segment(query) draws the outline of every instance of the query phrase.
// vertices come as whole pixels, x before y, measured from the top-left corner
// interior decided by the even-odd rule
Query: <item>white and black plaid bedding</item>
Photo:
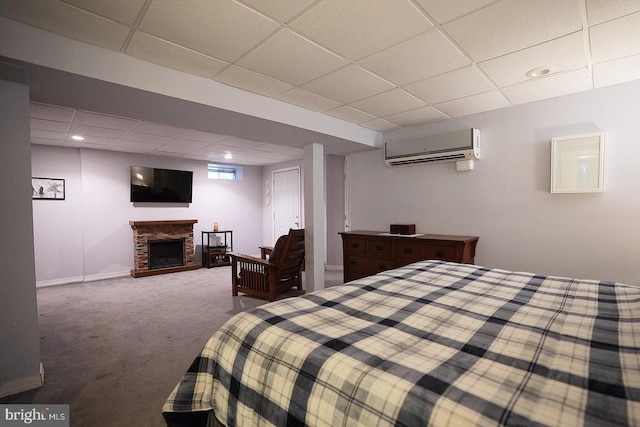
[[[470,425],[597,426],[640,425],[640,288],[631,285],[552,277],[436,261],[425,261],[301,297],[278,301],[237,315],[215,333],[162,408],[167,420],[184,412],[213,411],[218,421],[227,426],[465,426]]]

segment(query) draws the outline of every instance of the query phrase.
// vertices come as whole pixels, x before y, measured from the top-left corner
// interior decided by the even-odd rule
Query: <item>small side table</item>
[[[233,232],[229,230],[224,231],[202,231],[202,265],[208,268],[230,265],[230,259],[228,255],[233,249]]]

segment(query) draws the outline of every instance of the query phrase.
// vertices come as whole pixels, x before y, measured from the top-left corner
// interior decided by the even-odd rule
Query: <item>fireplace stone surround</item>
[[[169,220],[167,221],[130,221],[129,223],[133,231],[134,255],[134,269],[130,272],[132,277],[140,277],[198,269],[199,267],[195,261],[195,248],[193,232],[193,224],[197,223],[197,220]],[[166,240],[176,240],[179,239],[184,239],[184,259],[182,265],[163,268],[150,268],[149,259],[149,241],[155,242]]]

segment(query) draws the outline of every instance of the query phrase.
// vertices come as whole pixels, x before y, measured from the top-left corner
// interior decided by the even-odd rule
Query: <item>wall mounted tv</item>
[[[146,167],[131,166],[131,183],[130,202],[153,202],[176,203],[192,203],[192,193],[193,171],[187,171],[162,169]]]

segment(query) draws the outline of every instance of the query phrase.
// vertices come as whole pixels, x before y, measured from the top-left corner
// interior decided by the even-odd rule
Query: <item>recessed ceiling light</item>
[[[71,138],[76,141],[83,141],[85,138],[83,136],[79,135],[72,135]]]
[[[226,153],[224,156],[225,159],[232,159],[232,154],[230,153]]]
[[[557,67],[551,66],[548,66],[544,67],[540,67],[529,70],[526,74],[526,76],[530,78],[534,78],[544,76],[549,74],[555,71]]]

